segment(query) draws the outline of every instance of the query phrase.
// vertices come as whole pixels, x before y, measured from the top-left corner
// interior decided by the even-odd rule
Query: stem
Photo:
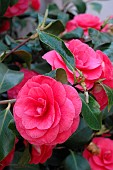
[[[0,104],[6,104],[10,103],[11,104],[17,101],[15,100],[17,99],[13,99],[9,100],[6,100],[0,101]]]
[[[7,54],[6,54],[5,58],[6,58],[11,54],[17,50],[19,48],[28,42],[31,38],[30,36],[29,38],[28,38],[17,46],[13,49]]]

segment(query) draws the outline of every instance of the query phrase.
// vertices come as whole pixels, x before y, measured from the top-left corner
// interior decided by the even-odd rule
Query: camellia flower
[[[86,82],[87,89],[89,89],[93,87],[95,81],[99,79],[102,73],[102,60],[100,56],[90,47],[87,44],[83,43],[79,40],[75,40],[73,39],[66,44],[69,50],[73,53],[75,61],[76,68],[80,70],[83,74],[85,79],[85,84]],[[69,69],[68,68],[59,54],[54,50],[51,51],[45,54],[42,58],[46,60],[52,67],[53,70],[59,68],[64,68],[67,74],[68,80],[72,85],[74,83],[74,79],[73,72]],[[76,76],[78,79],[79,75],[78,72],[76,72]]]
[[[92,143],[93,141],[90,152],[89,149],[85,149],[83,153],[83,155],[88,161],[90,165],[91,169],[92,170],[112,170],[113,168],[113,141],[108,138],[101,137],[97,137],[92,140]]]
[[[31,155],[31,159],[29,163],[29,164],[33,164],[44,163],[47,159],[51,157],[53,148],[55,147],[51,145],[43,145],[39,146],[33,145],[32,148]]]
[[[14,156],[14,150],[16,149],[14,149],[1,161],[0,162],[0,170],[1,170],[5,169],[3,168],[9,165],[12,161]]]
[[[0,33],[4,32],[10,29],[10,22],[7,20],[1,20],[0,25]]]
[[[12,7],[8,7],[6,11],[4,16],[9,18],[14,16],[18,16],[24,13],[28,8],[29,4],[28,5],[28,0],[18,0],[18,2],[14,5]]]
[[[89,34],[88,33],[88,28],[93,28],[97,30],[100,30],[102,23],[100,20],[100,18],[91,14],[81,14],[77,15],[71,20],[67,22],[66,27],[66,32],[69,32],[77,28],[77,27],[81,27],[84,31],[85,35]]]
[[[36,145],[56,145],[56,144],[65,142],[72,134],[77,129],[79,122],[79,115],[81,111],[82,103],[80,98],[76,90],[72,87],[68,85],[64,85],[50,77],[46,76],[38,75],[40,76],[33,76],[30,80],[29,79],[21,89],[18,95],[16,102],[14,106],[14,118],[16,125],[17,129],[23,138],[27,140],[30,143]]]
[[[98,53],[98,56],[99,54],[102,60],[102,74],[100,78],[101,79],[103,79],[102,83],[108,86],[113,89],[113,66],[110,60],[107,55],[106,55],[102,52],[98,50],[95,52]],[[108,102],[108,98],[106,93],[102,86],[99,84],[95,84],[95,85],[91,92],[93,94],[100,105],[100,109],[102,110],[107,106]]]
[[[21,82],[12,88],[7,91],[8,97],[10,99],[16,99],[18,94],[20,90],[28,80],[34,76],[38,75],[38,73],[34,72],[34,71],[23,68],[19,71],[24,73],[24,77]]]

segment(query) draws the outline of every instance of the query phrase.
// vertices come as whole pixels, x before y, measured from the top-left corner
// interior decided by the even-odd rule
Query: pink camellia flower
[[[88,33],[88,28],[93,28],[97,30],[100,30],[102,23],[99,18],[100,17],[95,16],[91,14],[80,14],[76,16],[72,19],[73,20],[68,21],[66,25],[66,32],[69,32],[77,28],[77,27],[81,27],[84,31],[85,35],[89,34]]]
[[[1,161],[0,162],[0,170],[1,170],[5,169],[3,168],[9,165],[12,161],[14,156],[14,150],[16,149],[14,149]]]
[[[8,7],[8,9],[6,11],[4,16],[10,18],[14,16],[18,16],[24,13],[28,8],[29,7],[28,0],[18,0],[18,2],[14,5],[12,7]]]
[[[73,39],[66,44],[69,50],[73,53],[75,61],[76,68],[80,70],[83,74],[85,79],[85,84],[86,82],[87,89],[89,89],[93,87],[95,81],[99,79],[102,73],[102,60],[100,56],[90,47],[87,44],[83,43],[79,40],[75,40]],[[53,50],[45,54],[42,58],[46,60],[52,67],[53,70],[59,68],[64,68],[67,74],[68,80],[72,85],[74,83],[74,79],[73,72],[70,70],[68,68],[61,57],[56,51]],[[79,76],[78,72],[76,72],[76,77],[78,78]]]
[[[108,138],[101,137],[97,137],[92,140],[92,141],[97,148],[98,151],[100,151],[96,153],[96,149],[94,147],[95,151],[94,149],[95,152],[93,153],[91,152],[87,149],[84,150],[83,155],[88,161],[90,165],[91,169],[92,170],[112,170],[113,168],[113,141]]]
[[[10,22],[7,20],[2,20],[0,24],[0,33],[4,32],[10,29]]]
[[[65,142],[72,134],[77,129],[79,122],[79,115],[81,111],[82,103],[80,98],[76,90],[72,87],[68,85],[64,85],[50,77],[46,76],[38,75],[39,76],[33,76],[30,80],[29,79],[21,89],[18,95],[16,102],[14,106],[14,117],[17,129],[23,138],[25,139],[30,143],[36,145],[56,145],[56,144]]]
[[[10,99],[16,99],[18,94],[20,90],[28,80],[34,76],[38,75],[39,74],[35,72],[24,68],[23,67],[20,71],[24,73],[24,77],[22,81],[18,84],[12,88],[7,91],[8,97]]]
[[[40,0],[31,0],[31,5],[34,10],[39,10],[40,8]]]
[[[47,159],[51,157],[53,148],[55,147],[51,145],[42,145],[38,146],[34,145],[32,147],[31,155],[31,159],[29,163],[29,164],[33,164],[44,163]]]
[[[107,55],[106,55],[102,52],[98,50],[95,52],[101,57],[102,61],[102,74],[100,78],[101,79],[103,79],[102,83],[108,86],[113,89],[113,66],[110,60]],[[97,84],[95,84],[95,85],[91,92],[94,96],[100,105],[100,109],[102,110],[107,106],[108,102],[108,98],[106,93],[102,87],[101,85]]]

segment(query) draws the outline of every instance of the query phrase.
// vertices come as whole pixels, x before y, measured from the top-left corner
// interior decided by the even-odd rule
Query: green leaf
[[[100,47],[100,51],[101,49],[110,59],[112,63],[113,61],[113,42],[109,44],[106,44],[106,47],[105,44],[102,50]]]
[[[65,160],[64,163],[64,170],[91,170],[91,169],[87,160],[80,155],[79,154],[75,154],[72,150],[71,153]]]
[[[48,76],[54,78],[56,77],[56,70],[54,70],[50,71],[50,72],[45,74],[45,76]]]
[[[23,153],[21,158],[18,163],[18,165],[23,165],[21,166],[28,164],[30,160],[31,156],[30,157],[29,147],[30,146],[26,147]]]
[[[19,138],[21,137],[18,131],[17,131],[15,123],[13,119],[9,122],[8,128],[12,130],[12,131],[18,139]]]
[[[108,97],[108,110],[110,110],[113,105],[113,89],[112,89],[106,85],[101,83],[102,86],[106,93]]]
[[[100,107],[99,105],[93,97],[89,96],[89,103],[86,103],[84,94],[80,94],[82,101],[82,114],[84,118],[84,119],[88,125],[88,126],[94,130],[98,130],[101,129],[102,121],[102,116],[100,111]]]
[[[64,69],[60,68],[56,70],[56,80],[62,82],[60,83],[66,84],[68,82],[67,79],[67,75]]]
[[[74,71],[75,65],[75,63],[73,55],[68,49],[64,43],[61,39],[51,34],[47,33],[46,33],[42,31],[37,30],[37,31],[39,35],[40,40],[44,43],[49,46],[53,49],[57,51],[60,55],[70,70]]]
[[[8,50],[8,48],[1,40],[0,43],[0,54],[3,53],[3,52]]]
[[[0,0],[0,16],[3,16],[7,9],[10,3],[10,0]]]
[[[51,67],[48,63],[44,61],[45,62],[40,63],[37,63],[31,64],[31,69],[32,69],[41,74],[45,74],[51,71]]]
[[[23,77],[23,73],[22,73],[18,71],[14,71],[7,68],[9,67],[7,67],[2,63],[0,63],[0,93],[2,93],[8,90],[19,83],[22,79]]]
[[[62,36],[62,39],[67,39],[65,40],[74,39],[72,38],[77,39],[84,37],[83,36],[84,32],[82,28],[76,28],[76,29],[67,33]]]
[[[85,13],[86,9],[86,4],[87,3],[83,2],[83,0],[72,0],[75,5],[77,8],[77,12],[80,13]]]
[[[32,59],[32,55],[26,51],[22,50],[18,50],[13,53],[14,54],[16,55],[23,60],[27,65],[30,70],[30,67]]]
[[[107,43],[109,43],[113,42],[113,36],[107,33],[103,33],[99,31],[92,28],[89,28],[88,33],[89,31],[89,35],[91,39],[93,44],[94,44],[94,48],[96,49],[97,47]]]
[[[53,18],[57,18],[57,16],[60,11],[58,7],[55,3],[50,3],[47,8],[48,8],[48,15],[51,19],[51,16]]]
[[[60,11],[57,16],[57,19],[61,21],[64,25],[64,27],[69,19],[69,14],[65,13]]]
[[[64,31],[64,27],[63,23],[59,20],[55,20],[57,21],[52,22],[51,26],[45,30],[45,32],[50,33],[54,35],[58,35],[62,32]]]
[[[0,160],[1,160],[7,156],[9,152],[13,149],[15,140],[15,137],[13,133],[8,127],[9,123],[13,118],[13,117],[10,111],[9,112],[9,108],[7,108],[1,112],[0,113]]]
[[[90,4],[93,10],[97,11],[99,14],[102,8],[102,4],[95,2],[94,2],[90,3]]]
[[[78,128],[74,134],[73,132],[73,134],[65,143],[66,146],[71,149],[75,149],[79,147],[83,146],[88,143],[91,139],[92,138],[93,130],[91,130],[82,117],[80,120],[80,123]]]

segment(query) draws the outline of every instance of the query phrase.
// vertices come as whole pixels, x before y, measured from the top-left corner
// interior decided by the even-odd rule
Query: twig
[[[12,103],[16,102],[16,99],[13,99],[9,100],[4,100],[0,101],[0,104],[8,104],[8,103],[12,104]]]

